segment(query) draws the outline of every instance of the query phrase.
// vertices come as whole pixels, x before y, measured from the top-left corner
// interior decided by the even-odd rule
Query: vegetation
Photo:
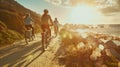
[[[69,31],[65,29],[61,29],[60,34],[62,41],[60,49],[61,48],[59,51],[62,51],[59,54],[58,60],[59,58],[59,62],[61,65],[65,65],[65,67],[118,67],[118,64],[119,62],[112,54],[108,55],[109,51],[103,44],[105,44],[98,39],[91,35],[89,35],[85,38],[82,37],[81,34],[79,34],[75,32]]]
[[[8,29],[6,25],[2,22],[0,20],[0,46],[1,46],[13,43],[14,42],[23,38],[22,35],[17,32],[16,32],[13,30]]]
[[[13,43],[14,42],[17,40],[21,39],[21,37],[22,39],[24,34],[25,28],[24,24],[23,20],[24,21],[23,17],[25,14],[26,13],[30,13],[32,18],[33,18],[34,22],[35,22],[34,26],[35,28],[35,32],[40,32],[40,15],[32,11],[31,10],[26,8],[18,3],[14,0],[0,0],[0,46],[1,46]]]
[[[24,26],[24,22],[22,21],[24,21],[23,17],[25,14],[26,13],[30,13],[32,18],[33,18],[33,19],[35,23],[35,28],[36,30],[34,31],[39,31],[37,30],[41,27],[39,26],[40,24],[40,15],[24,7],[15,1],[13,0],[0,0],[0,5],[1,3],[0,8],[0,20],[4,22],[7,26],[8,28],[16,31],[22,34],[24,34],[25,27]]]

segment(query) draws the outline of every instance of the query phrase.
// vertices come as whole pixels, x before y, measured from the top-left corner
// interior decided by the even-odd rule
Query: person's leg
[[[57,37],[57,26],[55,24],[55,26],[54,29],[55,27],[54,33]]]
[[[51,39],[51,30],[52,29],[48,28],[48,34]]]
[[[57,27],[57,33],[58,35],[59,30],[57,25],[56,29]]]
[[[31,28],[32,28],[32,36],[34,36],[35,38],[34,27],[31,25],[28,26]]]
[[[44,32],[41,33],[42,37],[42,49],[44,50],[45,39],[43,38],[45,38],[44,33]]]
[[[49,30],[49,26],[47,25],[45,25],[45,41],[46,45],[48,42],[47,38],[48,39]]]
[[[45,34],[45,25],[41,25],[42,33],[41,32],[42,38],[42,46],[43,52],[45,49],[45,40],[46,42],[45,37],[46,37]]]
[[[25,25],[26,30],[25,31],[25,40],[28,45],[28,39],[29,39],[28,35],[29,25]]]
[[[25,27],[28,31],[29,29],[29,25],[25,25]]]
[[[56,26],[54,24],[54,34],[56,34]]]
[[[47,26],[46,24],[45,28],[49,31],[47,32],[50,36],[51,38],[51,30],[48,24]]]
[[[35,34],[34,27],[32,27],[32,34],[35,38]]]
[[[23,36],[25,36],[25,40],[26,44],[28,44],[27,37],[27,31],[25,31],[25,35]]]

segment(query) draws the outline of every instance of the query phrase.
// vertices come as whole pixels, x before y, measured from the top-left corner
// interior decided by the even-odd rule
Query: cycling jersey
[[[33,24],[33,21],[31,17],[27,17],[26,19],[25,17],[24,23],[25,21],[25,25],[29,25]]]

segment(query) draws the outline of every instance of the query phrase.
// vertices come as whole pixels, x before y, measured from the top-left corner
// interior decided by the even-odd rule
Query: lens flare
[[[78,24],[78,23],[85,24],[90,24],[97,23],[101,21],[100,19],[102,16],[100,15],[102,15],[98,10],[98,8],[85,4],[81,4],[76,7],[74,8],[73,9],[70,13],[68,17],[69,22],[70,21]]]
[[[99,47],[99,49],[104,50],[104,46],[100,44]]]

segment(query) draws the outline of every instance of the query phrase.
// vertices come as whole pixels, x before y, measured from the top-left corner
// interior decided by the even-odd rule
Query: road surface
[[[59,47],[60,41],[59,36],[55,37],[53,37],[46,51],[44,53],[41,48],[42,48],[41,43],[41,37],[39,36],[37,36],[34,41],[30,42],[29,44],[25,44],[25,42],[23,41],[13,44],[15,45],[9,46],[5,48],[0,49],[0,67],[62,67],[60,66],[59,65],[56,61],[58,61],[53,58],[55,58],[55,54],[57,50]]]

